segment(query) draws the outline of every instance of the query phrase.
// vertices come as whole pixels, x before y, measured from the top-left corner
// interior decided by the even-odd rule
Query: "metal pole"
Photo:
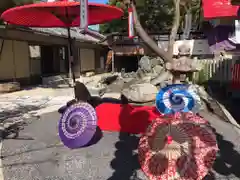
[[[13,69],[14,73],[13,71],[14,75],[13,73],[14,77],[14,81],[16,81],[17,76],[16,71],[16,64],[15,60],[16,62],[15,49],[14,44],[14,40],[12,40],[12,47],[13,61]]]
[[[72,56],[72,50],[71,45],[70,32],[70,28],[67,28],[68,32],[68,58],[69,70],[68,74],[69,72],[69,78],[71,78],[72,72],[72,66],[71,68],[72,64],[71,66]]]
[[[74,66],[74,59],[73,55],[72,42],[70,31],[70,28],[68,28],[68,34],[69,48],[69,74],[70,78],[72,76],[73,81],[74,85],[76,81],[75,79]]]

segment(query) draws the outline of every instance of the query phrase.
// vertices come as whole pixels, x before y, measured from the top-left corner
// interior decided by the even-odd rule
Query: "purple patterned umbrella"
[[[59,134],[60,138],[65,146],[72,149],[82,147],[87,145],[91,140],[96,132],[97,124],[97,117],[95,109],[89,104],[84,102],[81,102],[74,104],[67,108],[67,110],[63,113],[61,118],[59,122]]]

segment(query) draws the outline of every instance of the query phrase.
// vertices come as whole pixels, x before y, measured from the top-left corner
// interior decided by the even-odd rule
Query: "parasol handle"
[[[75,79],[74,64],[73,55],[72,42],[70,29],[68,26],[67,30],[68,32],[68,36],[69,50],[69,54],[70,60],[69,58],[70,63],[69,64],[71,67],[71,72],[74,85],[72,86],[75,86],[76,79],[75,81],[76,77]]]
[[[166,137],[166,142],[167,144],[171,144],[173,139],[171,135],[171,118],[169,118],[168,125],[168,133]],[[174,117],[175,119],[175,114]]]

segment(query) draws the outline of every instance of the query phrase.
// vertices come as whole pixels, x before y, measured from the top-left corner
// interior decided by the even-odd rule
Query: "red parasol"
[[[201,180],[206,176],[214,161],[218,150],[217,144],[215,136],[207,122],[203,119],[191,113],[185,114],[184,121],[180,113],[177,113],[171,121],[171,132],[172,142],[169,142],[169,139],[165,138],[169,131],[168,120],[158,119],[149,126],[147,133],[140,139],[139,148],[139,160],[143,170],[150,180],[165,180],[169,179],[188,180]]]
[[[61,0],[54,2],[44,2],[16,7],[6,10],[0,17],[10,24],[32,27],[76,27],[80,25],[80,2],[70,2],[66,0]],[[117,7],[103,4],[92,3],[88,3],[88,24],[90,25],[101,24],[112,20],[117,19],[123,16],[123,11]]]
[[[2,13],[1,18],[8,23],[11,24],[29,27],[43,27],[47,28],[54,27],[67,27],[68,29],[70,58],[72,60],[72,51],[70,33],[70,27],[76,27],[80,25],[80,2],[70,2],[67,0],[59,0],[52,2],[44,2],[15,7],[9,9]],[[88,3],[88,20],[87,24],[92,25],[104,23],[123,16],[123,11],[116,7],[102,4],[92,3]],[[75,77],[73,72],[73,79],[75,83]],[[71,66],[74,66],[70,60]]]

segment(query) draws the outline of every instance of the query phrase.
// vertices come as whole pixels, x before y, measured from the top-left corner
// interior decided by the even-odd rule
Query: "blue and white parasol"
[[[189,88],[189,85],[179,84],[175,84],[173,85],[169,85],[166,87],[162,88],[159,92],[156,97],[156,106],[159,111],[164,114],[173,114],[177,112],[187,112],[191,111],[195,113],[199,111],[200,105],[199,103],[201,102],[200,97],[196,94],[192,88]]]

